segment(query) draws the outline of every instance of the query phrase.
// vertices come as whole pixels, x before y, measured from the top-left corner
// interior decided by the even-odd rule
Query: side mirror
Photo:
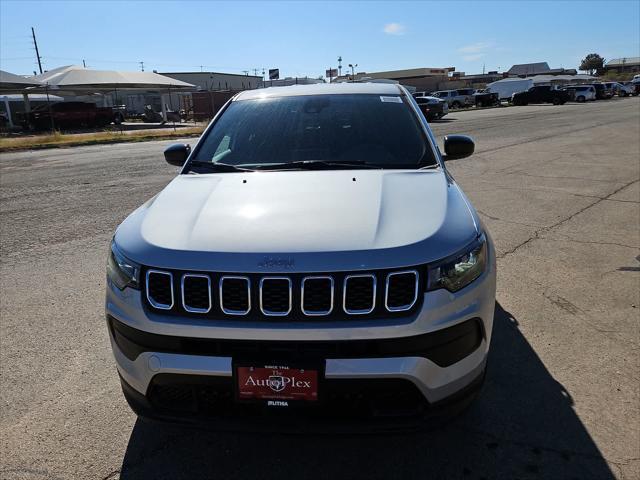
[[[460,159],[468,157],[474,153],[475,145],[473,140],[471,137],[464,135],[448,135],[444,137],[445,161]]]
[[[191,149],[190,145],[186,144],[174,144],[165,149],[164,154],[166,162],[171,165],[178,166],[183,166],[187,159],[190,153]]]

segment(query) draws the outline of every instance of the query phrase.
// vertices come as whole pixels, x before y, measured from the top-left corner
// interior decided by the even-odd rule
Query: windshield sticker
[[[380,98],[381,102],[390,103],[402,103],[402,101],[400,97],[398,96],[380,96]]]

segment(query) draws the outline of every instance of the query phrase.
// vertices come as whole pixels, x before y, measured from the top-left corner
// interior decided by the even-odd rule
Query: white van
[[[530,79],[511,78],[501,80],[488,84],[485,90],[490,93],[499,93],[499,100],[510,100],[513,94],[516,93],[526,91],[533,86],[533,81]]]

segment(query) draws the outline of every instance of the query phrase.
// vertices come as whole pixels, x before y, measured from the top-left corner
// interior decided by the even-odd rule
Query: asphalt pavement
[[[122,397],[104,321],[105,258],[112,233],[129,212],[162,189],[177,171],[162,161],[166,141],[0,154],[0,479],[59,479],[308,478],[491,479],[495,478],[640,479],[640,97],[580,104],[529,106],[452,113],[432,126],[436,136],[464,132],[476,138],[476,154],[448,166],[476,207],[496,243],[498,254],[498,301],[487,382],[478,400],[462,415],[446,426],[429,432],[397,435],[315,435],[233,434],[147,424],[136,420]]]

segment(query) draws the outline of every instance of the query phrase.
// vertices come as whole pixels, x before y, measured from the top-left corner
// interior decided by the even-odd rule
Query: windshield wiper
[[[194,167],[205,168],[211,172],[250,172],[254,170],[246,168],[238,167],[233,165],[222,163],[217,163],[206,161],[193,160],[189,162],[189,167]]]
[[[250,166],[257,170],[276,170],[297,169],[320,170],[345,169],[358,169],[362,168],[367,169],[380,169],[384,166],[370,164],[363,161],[333,161],[311,160],[306,160],[304,161],[299,161],[278,163],[259,165],[261,164],[251,164]]]

